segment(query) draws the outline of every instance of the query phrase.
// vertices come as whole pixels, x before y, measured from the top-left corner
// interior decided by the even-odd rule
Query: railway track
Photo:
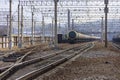
[[[114,43],[112,43],[112,46],[117,49],[119,50],[120,48],[120,44]]]
[[[29,60],[32,60],[35,59],[35,61],[40,59],[36,57],[44,58],[46,54],[47,55],[47,54],[50,54],[50,55],[48,55],[49,56],[52,55],[52,53],[56,53],[56,51],[53,51],[53,50],[48,50],[46,51],[46,48],[42,49],[39,48],[39,46],[38,46],[38,49],[32,49],[31,48],[27,50],[25,50],[21,52],[27,52],[27,53],[24,53],[25,55],[20,57],[24,57],[20,59],[20,58],[17,61],[19,63],[23,62],[24,61],[25,62],[29,61]],[[12,64],[11,65],[10,64],[2,67],[0,68],[0,73],[1,73],[12,66],[13,66],[14,63]],[[62,48],[60,48],[60,52],[63,51],[64,48],[66,48],[65,50],[72,48],[71,46],[68,46],[68,45],[59,45],[59,47],[62,47]],[[41,51],[41,50],[45,50],[45,51]],[[63,48],[62,46],[64,46]],[[58,51],[57,53],[59,53]],[[31,53],[29,54],[29,53]],[[80,44],[79,44],[80,45]],[[44,46],[43,46],[44,47]],[[34,47],[33,47],[34,48]],[[67,47],[67,48],[66,48]],[[30,49],[31,49],[31,50]],[[28,51],[28,52],[27,51]],[[33,54],[34,53],[34,54]]]
[[[0,67],[0,73],[1,73],[10,67],[14,65],[13,64],[19,63],[24,61],[27,59],[25,58],[33,54],[37,49],[38,48],[40,48],[41,45],[36,45],[38,46],[34,46],[29,48],[21,49],[21,50],[16,52],[14,51],[8,54],[6,54],[0,57],[1,59],[2,62],[3,60],[3,66],[5,62],[6,66],[4,66]],[[10,62],[12,64],[10,65],[11,64],[8,65],[7,66],[6,62]],[[43,45],[44,48],[46,45]],[[41,50],[39,50],[39,51],[40,51]]]
[[[7,62],[15,62],[13,63],[17,62],[20,62],[24,60],[24,58],[31,54],[35,51],[36,51],[37,48],[42,48],[39,46],[43,46],[44,47],[48,45],[41,44],[39,45],[38,45],[26,48],[21,49],[17,51],[14,51],[10,53],[4,55],[0,57],[2,61]]]
[[[25,58],[33,52],[34,49],[35,51],[35,48],[32,49],[28,51],[25,52],[27,53],[21,54],[15,52],[15,51],[9,54],[1,56],[1,60],[5,61],[6,62],[11,62],[11,65],[5,66],[0,68],[0,73],[1,73],[10,67],[14,65],[12,64],[17,64],[23,61],[24,61]],[[10,57],[5,57],[8,56],[9,56],[10,54]]]
[[[9,55],[6,57],[4,57],[3,61],[8,62],[17,62],[18,63],[23,61],[26,57],[34,52],[38,46],[36,47],[32,47],[25,50],[26,49],[22,49],[20,53],[20,51],[18,52],[14,52],[13,54]]]
[[[80,53],[81,52],[91,47],[92,45],[93,47],[93,43],[89,43],[83,46],[82,44],[81,46],[69,49],[59,52],[48,55],[41,57],[35,59],[20,63],[14,65],[7,70],[1,74],[0,75],[0,80],[4,80],[9,78],[9,80],[16,80],[14,79],[19,80],[24,80],[32,78],[39,74],[41,74],[49,70],[62,63],[63,63],[68,60],[74,57]],[[9,75],[12,74],[14,75]]]
[[[2,61],[4,59],[2,58],[11,54],[15,53],[15,51],[11,51],[13,52],[4,53],[0,55],[0,60]]]

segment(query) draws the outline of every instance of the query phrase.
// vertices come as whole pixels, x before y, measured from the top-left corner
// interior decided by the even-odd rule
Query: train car
[[[68,34],[68,39],[69,43],[83,42],[87,42],[97,40],[101,38],[98,37],[86,35],[75,31],[70,31]]]
[[[58,36],[58,43],[68,43],[68,39],[66,34],[60,34],[56,35]]]
[[[120,34],[119,34],[115,36],[114,36],[112,40],[114,42],[120,43]]]

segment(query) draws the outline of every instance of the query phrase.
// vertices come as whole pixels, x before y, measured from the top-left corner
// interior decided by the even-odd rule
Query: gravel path
[[[112,43],[110,43],[108,48],[104,48],[102,43],[96,42],[96,46],[91,50],[83,54],[82,56],[68,64],[58,68],[55,70],[47,73],[41,76],[40,76],[36,79],[34,80],[120,80],[120,61],[119,63],[120,59],[120,51],[118,51],[115,49],[110,45]]]

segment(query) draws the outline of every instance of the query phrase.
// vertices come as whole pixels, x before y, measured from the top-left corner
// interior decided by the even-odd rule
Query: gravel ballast
[[[70,63],[63,66],[62,67],[55,70],[53,70],[47,73],[42,75],[35,79],[36,80],[120,80],[120,61],[119,63],[120,59],[120,53],[119,53],[120,51],[115,49],[115,48],[111,46],[111,44],[110,42],[108,48],[104,48],[104,44],[103,44],[100,42],[95,42],[96,46],[94,48],[87,52],[82,55],[74,61],[73,61]]]

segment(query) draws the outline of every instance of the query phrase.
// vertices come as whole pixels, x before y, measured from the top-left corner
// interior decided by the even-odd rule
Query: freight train
[[[87,42],[101,39],[99,37],[91,36],[80,33],[76,31],[70,31],[69,33],[65,35],[59,34],[58,37],[58,43],[72,43],[83,42]]]

